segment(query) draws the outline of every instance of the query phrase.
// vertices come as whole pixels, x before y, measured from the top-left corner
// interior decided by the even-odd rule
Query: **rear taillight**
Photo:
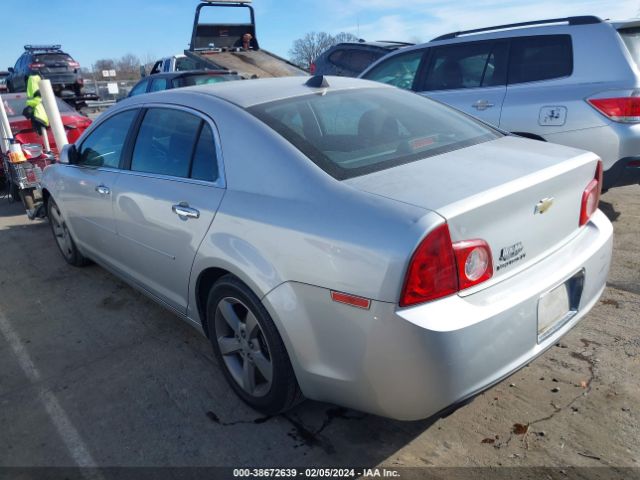
[[[416,250],[411,259],[399,303],[401,307],[409,306],[441,298],[486,281],[493,275],[493,269],[491,252],[487,243],[482,240],[471,240],[452,243],[447,223],[445,223],[435,229],[425,237]]]
[[[597,210],[600,198],[603,180],[603,169],[602,162],[600,159],[597,165],[594,179],[589,182],[582,195],[581,209],[579,221],[579,226],[585,225],[589,220],[593,213]]]
[[[74,68],[79,68],[80,66],[80,64],[78,62],[74,61],[69,61],[68,63],[69,67]]]
[[[610,119],[617,122],[626,123],[636,123],[640,122],[640,97],[621,97],[617,98],[607,98],[589,99],[588,103]]]
[[[309,69],[309,70],[312,75],[315,74],[316,70],[316,65],[315,63],[311,63]]]
[[[45,67],[45,65],[44,63],[40,63],[34,62],[29,65],[29,68],[32,70],[40,69]]]
[[[490,249],[487,243],[483,240],[471,240],[453,243],[453,248],[456,258],[458,273],[458,281],[459,291],[483,282],[490,278],[493,273],[492,257]]]
[[[41,145],[33,143],[27,143],[22,145],[22,149],[27,159],[31,159],[38,158],[43,154],[43,148]]]

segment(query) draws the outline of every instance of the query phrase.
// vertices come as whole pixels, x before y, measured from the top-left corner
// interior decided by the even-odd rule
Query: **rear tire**
[[[20,191],[18,187],[15,183],[11,182],[7,182],[10,197],[12,201],[16,202],[20,202],[21,200]]]
[[[243,283],[233,275],[226,275],[216,282],[209,293],[207,305],[208,333],[214,352],[227,380],[237,395],[251,407],[266,415],[274,415],[290,409],[303,399],[284,344],[269,314],[256,295]]]
[[[78,250],[64,219],[56,203],[50,198],[47,204],[47,212],[53,235],[57,246],[66,262],[73,266],[80,267],[87,265],[90,262]]]

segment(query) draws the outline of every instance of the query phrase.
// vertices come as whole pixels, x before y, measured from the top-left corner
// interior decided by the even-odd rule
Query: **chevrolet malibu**
[[[386,85],[336,77],[311,77],[234,82],[155,93],[126,100],[104,114],[44,172],[44,190],[53,236],[66,262],[79,267],[92,260],[139,289],[206,334],[230,386],[244,402],[267,415],[287,410],[305,397],[403,420],[420,419],[450,410],[529,363],[570,330],[595,305],[605,286],[612,250],[612,225],[598,208],[603,165],[594,153],[506,135],[434,101]]]

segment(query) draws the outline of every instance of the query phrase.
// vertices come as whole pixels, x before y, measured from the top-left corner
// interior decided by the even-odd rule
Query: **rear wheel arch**
[[[229,271],[222,268],[210,267],[202,271],[198,276],[196,283],[196,291],[195,293],[197,305],[196,305],[205,335],[209,338],[209,334],[207,316],[207,304],[209,293],[213,286],[218,280],[226,275],[231,274]]]

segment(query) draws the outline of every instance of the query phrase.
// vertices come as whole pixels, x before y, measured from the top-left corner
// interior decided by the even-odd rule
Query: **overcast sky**
[[[576,15],[597,15],[603,18],[621,19],[636,17],[640,9],[640,0],[414,0],[254,0],[253,4],[256,10],[258,35],[262,47],[286,57],[292,42],[310,31],[349,32],[368,40],[427,41],[437,35],[451,31],[522,21]],[[88,69],[97,59],[119,57],[130,52],[143,59],[165,56],[183,51],[188,45],[197,0],[36,0],[28,3],[3,2],[0,53],[0,70],[13,65],[27,43],[61,43],[64,49]],[[29,16],[29,24],[14,21]],[[32,23],[39,14],[42,21],[38,26]]]

